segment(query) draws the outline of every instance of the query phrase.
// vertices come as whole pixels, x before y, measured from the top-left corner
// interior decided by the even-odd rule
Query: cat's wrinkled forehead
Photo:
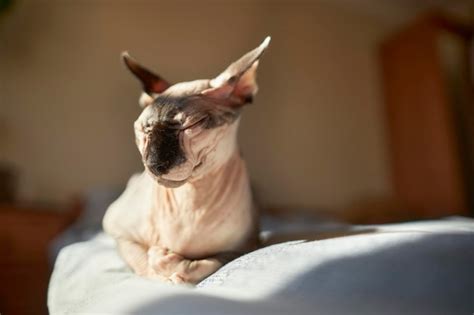
[[[146,120],[150,123],[159,122],[164,122],[166,121],[171,122],[175,120],[179,120],[185,108],[189,107],[189,103],[186,107],[186,97],[178,97],[158,96],[151,105],[144,108],[142,113],[139,118],[139,120]]]
[[[151,105],[146,107],[139,119],[146,122],[148,125],[158,123],[179,127],[187,122],[191,122],[203,119],[207,119],[206,128],[213,128],[227,123],[231,123],[239,117],[241,111],[240,108],[234,108],[217,100],[197,94],[180,96],[173,96],[168,94],[164,94],[156,97]]]

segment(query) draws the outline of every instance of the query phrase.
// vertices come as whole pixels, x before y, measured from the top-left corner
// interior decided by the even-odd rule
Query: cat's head
[[[256,72],[259,60],[270,42],[268,36],[260,46],[246,54],[213,79],[200,80],[171,84],[138,63],[126,53],[121,54],[127,67],[142,82],[143,92],[138,102],[144,109],[134,124],[136,141],[145,168],[159,183],[168,187],[177,187],[192,179],[212,170],[228,160],[236,150],[236,135],[240,113],[243,106],[251,102],[257,91]]]

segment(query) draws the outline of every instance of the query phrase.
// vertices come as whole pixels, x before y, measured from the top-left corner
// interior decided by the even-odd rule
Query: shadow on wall
[[[156,314],[157,312],[169,314],[292,314],[370,314],[411,314],[415,315],[468,314],[474,309],[474,275],[473,271],[474,257],[472,246],[474,239],[471,234],[429,234],[402,244],[381,248],[367,253],[328,261],[301,272],[287,283],[283,283],[280,289],[266,296],[260,297],[256,293],[255,300],[244,300],[240,302],[223,298],[195,294],[191,295],[182,294],[164,298],[158,301],[132,311],[133,314]],[[237,267],[255,271],[255,278],[240,281],[237,290],[251,292],[257,287],[263,288],[266,283],[274,283],[274,279],[266,279],[280,276],[276,274],[260,274],[252,265],[252,260]],[[297,260],[303,257],[296,256],[279,258]],[[203,288],[213,288],[211,283]],[[282,260],[281,264],[291,264]],[[273,270],[270,265],[267,270]],[[219,289],[218,283],[215,289]]]

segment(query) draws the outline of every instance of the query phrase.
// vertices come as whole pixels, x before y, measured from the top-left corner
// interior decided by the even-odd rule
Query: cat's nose
[[[156,176],[161,176],[169,172],[169,167],[166,165],[162,163],[150,162],[146,162],[146,166],[150,172],[151,172]]]
[[[154,175],[158,176],[166,174],[170,171],[170,169],[184,163],[186,159],[180,145],[179,135],[176,130],[159,125],[154,126],[148,137],[147,145],[144,156],[144,164]]]
[[[167,173],[173,165],[173,162],[165,152],[166,148],[162,148],[158,143],[153,143],[152,141],[149,145],[146,151],[146,157],[144,161],[145,166],[156,176],[160,176]]]

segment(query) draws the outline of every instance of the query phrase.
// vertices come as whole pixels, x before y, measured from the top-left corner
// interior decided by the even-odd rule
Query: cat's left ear
[[[133,74],[142,84],[143,88],[143,92],[139,99],[139,103],[141,107],[145,107],[149,105],[153,102],[155,95],[163,92],[171,86],[171,84],[145,67],[140,64],[126,52],[122,52],[122,59],[126,66]]]
[[[221,99],[235,106],[243,105],[251,102],[258,89],[256,81],[256,72],[260,58],[269,45],[270,37],[266,37],[260,46],[249,52],[227,67],[228,68],[218,76],[210,81],[211,88],[202,91],[202,94],[214,98]]]

